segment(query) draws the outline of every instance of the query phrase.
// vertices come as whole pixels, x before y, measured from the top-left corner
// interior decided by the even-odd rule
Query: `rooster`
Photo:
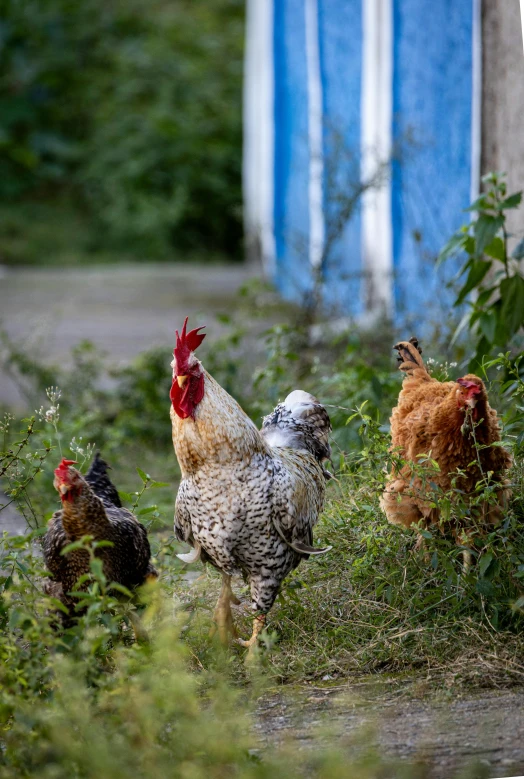
[[[495,503],[485,500],[478,506],[471,506],[470,517],[464,517],[463,526],[450,528],[459,544],[469,539],[468,529],[474,518],[485,524],[495,524],[499,520],[511,494],[504,476],[512,461],[509,452],[500,445],[500,428],[497,412],[490,407],[484,383],[479,377],[469,374],[454,381],[440,382],[430,376],[422,359],[417,339],[413,338],[409,341],[402,341],[394,347],[398,352],[399,369],[406,374],[397,404],[391,417],[392,450],[398,452],[405,462],[400,468],[393,469],[380,503],[389,522],[409,528],[423,519],[426,526],[439,522],[440,510],[433,507],[425,484],[430,481],[442,492],[457,491],[469,504],[479,481],[485,478],[498,485],[495,492]],[[428,456],[437,463],[438,471],[427,460]],[[420,535],[416,546],[421,546],[423,541]],[[470,557],[465,553],[465,565]]]
[[[182,474],[176,502],[174,525],[177,538],[193,546],[193,553],[178,556],[188,563],[201,559],[214,565],[222,574],[222,588],[213,617],[223,644],[232,633],[243,647],[253,647],[285,577],[311,554],[319,554],[328,550],[313,547],[312,531],[323,505],[327,475],[321,463],[331,455],[328,439],[331,426],[327,411],[312,395],[298,390],[293,392],[266,417],[260,432],[235,400],[208,374],[194,353],[205,337],[201,327],[186,333],[187,317],[181,333],[177,331],[173,363],[173,380],[170,396],[173,443]],[[231,590],[231,576],[241,573],[250,585],[250,607],[254,614],[253,635],[246,641],[237,638],[230,605],[239,602]]]
[[[89,552],[85,549],[76,549],[63,556],[62,551],[67,545],[89,534],[96,541],[111,541],[111,546],[97,548],[96,555],[103,561],[103,573],[109,582],[116,582],[131,590],[158,576],[150,560],[150,547],[146,530],[129,510],[123,508],[117,491],[107,475],[108,466],[97,452],[85,478],[74,466],[75,461],[63,459],[54,473],[54,486],[62,500],[62,509],[54,513],[42,542],[44,561],[53,577],[46,584],[46,592],[62,601],[68,610],[68,616],[63,620],[66,624],[70,623],[74,608],[75,599],[70,595],[81,576],[89,572]]]

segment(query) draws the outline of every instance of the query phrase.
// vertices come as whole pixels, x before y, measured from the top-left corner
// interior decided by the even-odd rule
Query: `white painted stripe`
[[[246,30],[243,99],[244,124],[243,163],[244,218],[246,241],[251,252],[256,248],[260,254],[266,273],[272,277],[275,271],[275,243],[273,218],[274,196],[274,72],[273,49],[273,0],[248,0],[246,10]]]
[[[361,104],[361,176],[364,183],[372,181],[390,162],[392,150],[392,115],[393,37],[392,0],[363,0],[363,50]],[[378,317],[384,314],[393,316],[393,263],[392,240],[391,185],[390,175],[384,175],[380,188],[374,188],[364,192],[362,206],[362,262],[365,275],[365,295],[364,304],[367,314]]]
[[[481,0],[472,0],[472,102],[471,149],[471,171],[470,194],[471,202],[478,197],[480,190],[481,166],[481,148],[482,140],[481,136],[482,118],[482,43]]]
[[[320,65],[318,11],[318,0],[305,0],[305,20],[308,102],[309,176],[309,257],[312,267],[318,267],[322,260],[325,235],[325,230],[323,206],[323,174],[324,170],[323,149],[323,101]]]

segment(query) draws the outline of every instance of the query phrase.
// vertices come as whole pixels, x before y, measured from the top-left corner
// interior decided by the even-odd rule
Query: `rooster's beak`
[[[61,483],[63,484],[60,484],[59,489],[60,494],[63,495],[67,493],[68,492],[70,488],[68,484],[65,483]]]
[[[186,375],[180,376],[180,375],[175,378],[177,378],[177,382],[180,388],[183,388],[186,382],[189,377]]]
[[[466,406],[467,406],[472,409],[474,409],[477,403],[477,398],[475,397],[471,397],[466,400]]]

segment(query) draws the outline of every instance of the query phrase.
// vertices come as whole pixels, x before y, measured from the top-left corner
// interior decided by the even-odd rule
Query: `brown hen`
[[[505,475],[512,462],[509,452],[500,445],[500,428],[498,414],[489,404],[485,386],[479,377],[469,374],[455,381],[441,382],[431,377],[422,359],[417,339],[397,343],[399,369],[406,373],[398,401],[391,417],[392,450],[398,453],[403,462],[393,468],[381,500],[381,506],[389,522],[409,528],[422,520],[425,526],[442,522],[443,528],[451,530],[458,543],[471,543],[474,528],[497,523],[501,518],[511,493]],[[440,507],[435,506],[435,493],[449,493],[452,500],[461,499],[469,509],[461,519],[443,523]],[[491,499],[473,500],[473,494],[480,480],[501,486],[496,488]]]

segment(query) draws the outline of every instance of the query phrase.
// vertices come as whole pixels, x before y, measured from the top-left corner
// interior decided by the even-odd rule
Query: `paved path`
[[[252,266],[240,265],[126,264],[109,266],[91,266],[85,269],[51,268],[17,268],[0,266],[0,325],[15,342],[37,350],[43,359],[55,364],[69,361],[71,347],[86,339],[102,349],[115,366],[124,364],[148,348],[165,345],[167,356],[174,343],[174,331],[182,325],[185,316],[189,314],[191,324],[213,324],[213,314],[230,310],[234,304],[239,287],[258,274]],[[0,361],[0,404],[25,411],[24,402],[15,383],[3,373]],[[25,532],[25,522],[10,505],[0,513],[0,533],[5,529],[12,533]],[[9,502],[4,494],[0,492],[0,506]]]
[[[237,290],[244,283],[258,274],[254,267],[238,264],[225,266],[169,264],[132,264],[105,266],[91,266],[85,270],[61,268],[39,269],[0,266],[0,325],[15,341],[29,344],[52,362],[67,360],[71,347],[86,339],[101,347],[117,364],[125,363],[141,352],[154,346],[172,344],[175,329],[180,327],[185,316],[189,315],[195,324],[210,322],[214,313],[229,310],[234,303]],[[17,389],[8,377],[0,375],[0,404],[21,405],[21,399]]]

